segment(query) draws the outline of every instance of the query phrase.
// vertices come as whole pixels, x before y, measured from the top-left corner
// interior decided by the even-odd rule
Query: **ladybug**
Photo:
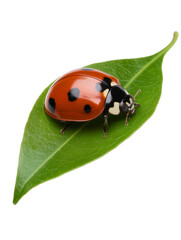
[[[135,106],[140,106],[139,104],[134,102],[136,96],[140,91],[139,89],[133,98],[119,83],[118,79],[104,72],[93,69],[85,68],[76,70],[72,71],[64,75],[60,78],[56,80],[50,88],[46,96],[45,100],[44,109],[47,114],[51,117],[58,120],[63,121],[69,122],[61,132],[63,134],[71,122],[83,122],[91,120],[97,118],[101,114],[103,114],[104,120],[103,129],[104,137],[107,137],[108,117],[108,113],[115,115],[117,115],[121,112],[126,113],[126,119],[125,124],[128,125],[128,118],[135,113]]]

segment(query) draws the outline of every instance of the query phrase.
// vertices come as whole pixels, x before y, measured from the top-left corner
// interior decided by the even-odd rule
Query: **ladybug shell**
[[[91,69],[78,69],[64,75],[56,81],[50,88],[46,96],[44,108],[46,113],[51,117],[58,120],[67,121],[79,121],[81,122],[91,120],[99,116],[103,112],[105,105],[105,101],[108,91],[112,85],[120,85],[118,80],[114,77],[100,71]]]

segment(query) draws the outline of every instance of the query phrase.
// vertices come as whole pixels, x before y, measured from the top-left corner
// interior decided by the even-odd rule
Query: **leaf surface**
[[[142,92],[136,97],[136,102],[140,103],[142,107],[138,109],[136,113],[129,122],[128,126],[125,126],[125,117],[123,114],[118,116],[109,116],[108,137],[104,139],[102,130],[103,120],[102,116],[94,120],[84,123],[76,123],[70,127],[64,135],[60,135],[60,131],[65,125],[47,116],[44,111],[44,100],[49,87],[46,88],[37,100],[29,116],[25,129],[20,151],[19,160],[13,203],[16,204],[20,199],[24,195],[31,189],[41,183],[59,176],[71,170],[81,166],[94,160],[105,154],[114,148],[126,139],[138,129],[154,112],[160,98],[162,85],[162,72],[161,68],[164,55],[174,44],[179,35],[175,31],[173,39],[167,47],[154,55],[142,58],[132,59],[116,60],[93,64],[86,67],[100,70],[118,78],[122,86],[133,96],[139,88]]]

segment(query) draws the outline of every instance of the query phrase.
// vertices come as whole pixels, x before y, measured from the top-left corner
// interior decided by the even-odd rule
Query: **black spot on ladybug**
[[[82,68],[82,70],[89,71],[93,71],[93,69],[89,68]]]
[[[77,88],[72,88],[68,93],[68,97],[69,101],[74,101],[78,99],[80,92],[81,91]]]
[[[55,104],[56,106],[54,98],[49,98],[48,103],[48,107],[51,113],[54,113],[55,111]]]
[[[84,111],[87,113],[90,113],[91,112],[91,108],[90,105],[86,104],[84,107]]]
[[[110,89],[111,87],[111,79],[107,77],[104,77],[102,81],[101,82],[96,84],[96,89],[98,92],[102,92],[107,89]]]
[[[111,78],[105,77],[103,78],[103,82],[105,82],[109,87],[110,89],[111,85],[111,81],[113,80],[109,79]]]

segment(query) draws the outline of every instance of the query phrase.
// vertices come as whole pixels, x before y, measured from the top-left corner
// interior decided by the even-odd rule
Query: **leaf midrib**
[[[177,36],[175,32],[174,35],[173,39],[168,46],[167,46],[162,50],[156,54],[154,58],[153,58],[138,71],[128,82],[124,87],[124,88],[128,88],[141,73],[145,70],[154,62],[160,57],[166,53],[174,44],[178,36]],[[24,183],[19,191],[19,195],[21,193],[24,187],[28,182],[41,168],[42,167],[60,150],[75,136],[90,122],[86,122],[66,140],[63,144],[59,147],[47,158],[45,160],[29,177]]]
[[[27,179],[24,183],[19,192],[20,194],[22,190],[27,183],[36,173],[36,172],[40,171],[38,170],[42,168],[40,167],[43,167],[55,154],[61,149],[76,135],[89,123],[87,122],[85,123],[76,131],[61,145],[47,158],[46,157],[45,161],[43,161],[40,165]]]
[[[155,57],[153,58],[138,71],[128,82],[124,87],[125,89],[129,87],[136,78],[153,63],[159,58],[167,52],[167,50],[163,49],[162,51],[155,55]]]

